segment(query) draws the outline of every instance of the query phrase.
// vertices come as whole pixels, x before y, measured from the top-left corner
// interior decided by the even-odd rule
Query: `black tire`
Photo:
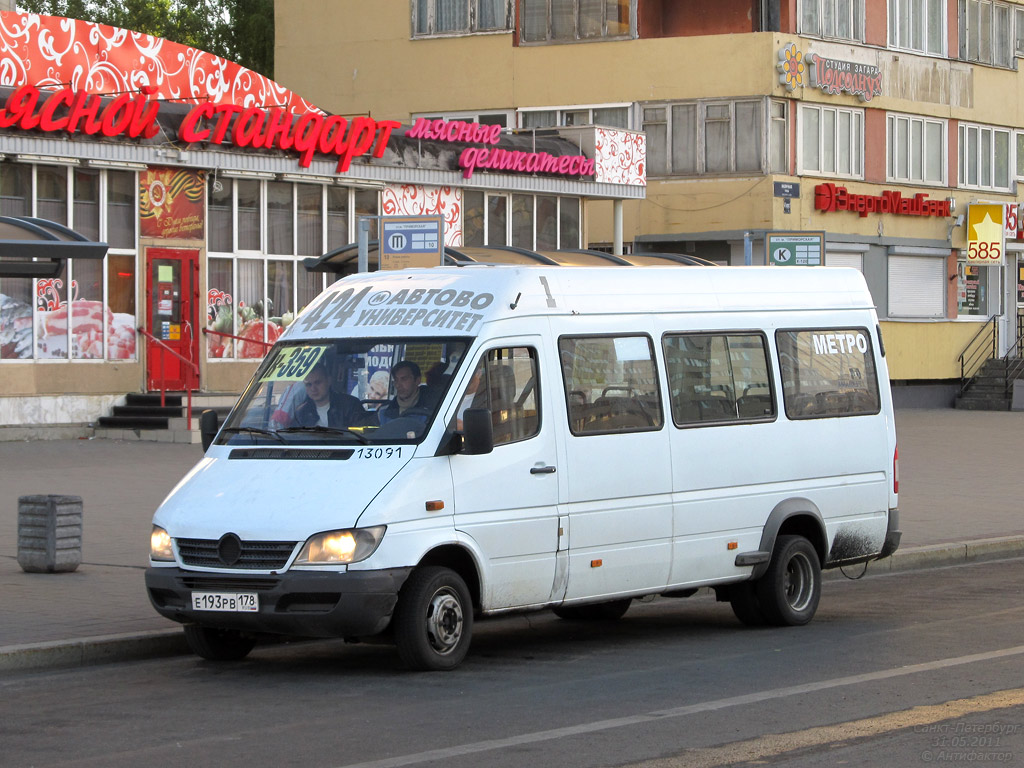
[[[821,583],[820,561],[812,544],[802,536],[778,536],[769,566],[763,577],[756,582],[755,590],[760,608],[769,623],[779,626],[795,626],[807,624],[814,616],[820,599]]]
[[[748,581],[733,586],[729,593],[729,601],[736,618],[745,625],[753,627],[764,626],[767,622],[758,600],[755,587],[755,582]]]
[[[248,655],[255,645],[255,638],[243,634],[237,630],[219,629],[190,624],[184,627],[185,636],[191,650],[197,655],[205,659],[215,661],[228,661],[239,660]]]
[[[399,655],[404,663],[413,670],[430,671],[452,670],[460,664],[466,655],[471,641],[473,617],[473,607],[470,593],[463,579],[453,571],[444,567],[429,566],[415,569],[400,592],[393,619],[394,637]]]
[[[632,602],[630,598],[593,604],[562,606],[553,609],[554,614],[563,620],[586,621],[614,621],[622,618],[629,608]]]

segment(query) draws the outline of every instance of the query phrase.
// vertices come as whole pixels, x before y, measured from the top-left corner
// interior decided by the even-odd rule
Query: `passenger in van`
[[[350,395],[333,391],[326,366],[320,362],[311,371],[304,380],[306,396],[295,409],[293,421],[294,425],[308,427],[320,426],[338,428],[369,425],[374,423],[373,415],[365,411],[358,399]]]
[[[420,385],[422,375],[419,366],[414,362],[404,359],[392,368],[391,375],[396,395],[389,403],[378,410],[379,423],[383,425],[398,418],[412,417],[424,422],[430,417],[432,406],[427,388]]]

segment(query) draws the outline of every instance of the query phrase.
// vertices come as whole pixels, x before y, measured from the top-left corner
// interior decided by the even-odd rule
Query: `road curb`
[[[130,660],[179,655],[188,653],[188,647],[180,627],[134,634],[109,635],[0,647],[0,673],[43,669],[77,667]],[[868,564],[868,575],[903,572],[964,563],[1024,556],[1024,536],[1007,536],[900,549],[891,556]],[[824,577],[830,580],[844,577],[838,569],[825,571]],[[863,566],[851,566],[847,573]]]
[[[0,646],[0,673],[48,668],[61,668],[85,666],[136,659],[144,659],[183,654],[189,651],[183,633],[179,628],[131,634],[97,636],[19,645]]]

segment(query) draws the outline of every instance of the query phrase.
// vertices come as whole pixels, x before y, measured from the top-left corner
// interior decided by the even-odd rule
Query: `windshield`
[[[419,443],[427,431],[469,343],[466,339],[446,338],[376,338],[287,343],[277,345],[271,350],[218,436],[217,444],[242,445],[273,443]]]

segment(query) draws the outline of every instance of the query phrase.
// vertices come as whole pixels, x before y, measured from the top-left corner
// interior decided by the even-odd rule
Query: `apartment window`
[[[647,135],[648,157],[648,172],[652,175],[688,175],[759,172],[763,169],[765,102],[761,100],[723,102],[713,101],[644,106],[642,110],[643,128]]]
[[[789,138],[788,105],[787,101],[769,101],[770,134],[769,139],[769,153],[770,173],[789,174]]]
[[[1015,33],[1014,56],[1024,56],[1024,8],[1016,7],[1014,10],[1014,27]]]
[[[800,33],[805,35],[863,41],[864,37],[864,0],[799,0],[799,19]]]
[[[425,36],[511,30],[511,8],[509,0],[414,0],[412,4],[414,36]]]
[[[598,125],[626,129],[630,128],[630,107],[627,103],[622,105],[584,106],[579,107],[536,109],[519,109],[520,128],[543,128],[578,125]]]
[[[889,0],[889,43],[891,47],[939,55],[944,53],[945,30],[944,25],[946,0]]]
[[[523,0],[521,7],[521,40],[526,43],[539,42],[561,42],[629,37],[635,35],[636,23],[636,0]]]
[[[989,189],[1008,190],[1010,186],[1010,131],[977,125],[961,124],[959,128],[959,186]]]
[[[1019,131],[1015,133],[1016,151],[1015,155],[1016,161],[1016,178],[1019,180],[1024,180],[1024,132]]]
[[[1012,67],[1013,36],[1011,6],[989,0],[959,0],[960,56],[964,60],[1004,67]]]
[[[942,121],[892,114],[887,115],[888,138],[887,174],[889,181],[944,184],[946,161],[945,143],[946,127]]]
[[[442,119],[449,121],[475,122],[484,125],[499,125],[506,128],[514,123],[514,112],[510,110],[484,112],[476,111],[446,112],[442,113],[416,113],[412,115],[413,122],[422,117],[429,120]]]
[[[863,176],[863,110],[809,106],[802,106],[800,112],[800,172],[834,176],[859,177]]]

